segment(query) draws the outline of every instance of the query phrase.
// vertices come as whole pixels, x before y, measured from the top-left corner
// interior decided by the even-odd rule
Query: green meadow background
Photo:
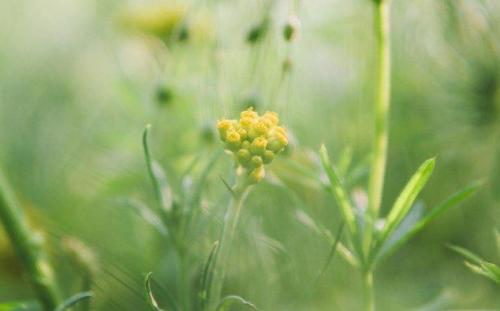
[[[331,244],[315,232],[313,223],[335,232],[341,219],[333,199],[322,187],[320,166],[315,153],[324,142],[336,163],[350,150],[356,175],[349,187],[362,198],[373,131],[374,49],[371,0],[184,1],[191,26],[186,40],[171,39],[165,44],[125,26],[122,17],[146,6],[172,6],[172,1],[6,0],[0,1],[0,162],[33,226],[43,232],[55,270],[67,296],[78,291],[78,277],[60,246],[66,237],[77,237],[95,252],[97,258],[93,306],[94,310],[146,310],[143,289],[144,274],[153,270],[154,288],[160,303],[176,293],[177,262],[169,246],[146,220],[122,202],[135,199],[153,205],[154,198],[143,157],[141,137],[145,124],[152,124],[151,143],[154,157],[163,165],[175,194],[190,186],[212,156],[223,148],[215,133],[215,122],[222,117],[233,117],[250,104],[260,112],[275,110],[293,137],[289,153],[276,159],[268,170],[268,178],[256,186],[245,205],[232,252],[224,292],[245,297],[263,310],[355,310],[361,307],[361,285],[356,271],[336,255],[324,275],[317,277],[328,256]],[[500,3],[496,0],[394,0],[392,7],[393,84],[388,165],[382,211],[386,211],[409,177],[425,159],[437,156],[437,168],[417,204],[428,210],[475,179],[485,183],[476,195],[435,222],[383,264],[375,274],[378,310],[496,309],[500,306],[499,290],[493,282],[471,273],[463,264],[463,258],[446,248],[447,243],[463,246],[498,264],[500,259],[494,232],[499,228],[500,206]],[[230,197],[220,177],[231,180],[232,159],[222,154],[209,174],[202,196],[204,225],[187,236],[195,259],[189,273],[196,278],[220,232],[222,215]],[[0,234],[0,301],[31,300],[34,296],[2,230]],[[281,33],[290,13],[299,16],[302,25],[297,40],[287,44]],[[252,45],[246,41],[248,31],[268,15],[270,27],[261,41]],[[189,176],[184,176],[194,158],[199,160]],[[291,72],[283,74],[283,62],[289,58]]]

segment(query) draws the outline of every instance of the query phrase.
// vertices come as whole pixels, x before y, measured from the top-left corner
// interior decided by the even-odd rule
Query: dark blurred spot
[[[260,23],[256,25],[251,28],[250,29],[247,34],[246,39],[249,44],[253,44],[257,43],[263,39],[267,33],[268,32],[270,21],[269,23],[269,18],[264,18]]]
[[[166,86],[159,86],[156,90],[155,98],[157,103],[162,107],[166,106],[170,106],[172,104],[174,96],[172,89]]]

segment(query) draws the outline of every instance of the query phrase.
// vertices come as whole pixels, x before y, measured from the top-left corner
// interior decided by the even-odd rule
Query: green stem
[[[248,193],[249,187],[246,180],[240,176],[237,184],[232,189],[232,196],[224,218],[224,225],[215,261],[213,276],[211,283],[209,295],[209,311],[215,311],[220,301],[225,275],[225,269],[227,265],[234,233],[236,228],[243,203]]]
[[[373,278],[373,272],[370,270],[364,272],[362,277],[363,279],[364,301],[365,311],[375,311],[374,291]]]
[[[0,219],[13,246],[20,261],[27,272],[31,283],[45,311],[52,311],[56,309],[60,301],[56,284],[52,270],[44,253],[41,248],[40,243],[35,236],[30,230],[19,206],[10,187],[0,171]]]
[[[376,88],[375,111],[375,133],[373,143],[373,155],[371,167],[371,171],[368,188],[369,200],[369,206],[367,211],[366,220],[365,251],[369,250],[371,244],[373,228],[373,223],[378,216],[381,204],[382,198],[387,157],[388,137],[388,119],[390,103],[391,73],[390,46],[390,5],[389,0],[374,0],[375,6],[374,18],[375,22],[374,26],[377,45],[376,50]]]

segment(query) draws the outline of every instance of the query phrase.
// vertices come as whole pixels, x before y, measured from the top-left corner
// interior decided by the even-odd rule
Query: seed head
[[[288,143],[287,134],[286,130],[279,125],[279,118],[277,113],[268,111],[261,116],[251,108],[241,112],[239,120],[231,120],[223,119],[218,122],[217,126],[221,139],[225,144],[227,150],[231,151],[234,155],[235,160],[238,165],[246,169],[251,182],[256,182],[263,178],[265,174],[264,165],[271,163],[277,154],[281,152]]]
[[[297,37],[301,25],[300,21],[298,17],[294,15],[291,15],[288,19],[288,20],[283,29],[283,34],[285,41],[289,42],[293,40]]]

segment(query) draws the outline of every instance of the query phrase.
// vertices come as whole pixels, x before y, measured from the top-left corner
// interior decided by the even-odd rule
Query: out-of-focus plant
[[[478,255],[464,248],[456,246],[450,245],[450,249],[465,257],[465,265],[473,272],[489,279],[500,285],[500,267],[496,264],[487,261],[482,258]],[[495,231],[496,242],[498,251],[500,252],[500,233],[497,231]]]
[[[442,213],[461,202],[475,192],[478,187],[477,183],[458,192],[433,209],[426,215],[409,226],[401,226],[402,222],[407,218],[417,197],[424,187],[431,175],[435,165],[435,158],[425,161],[414,174],[402,190],[386,216],[380,219],[380,214],[387,158],[388,140],[388,120],[390,103],[391,77],[390,38],[390,0],[374,0],[374,30],[377,46],[375,50],[376,60],[376,94],[374,104],[374,121],[375,125],[373,141],[373,151],[368,186],[368,205],[366,209],[358,212],[350,200],[348,191],[345,187],[341,175],[331,163],[325,146],[321,146],[320,155],[322,163],[329,180],[331,192],[335,198],[346,226],[351,247],[348,258],[356,258],[355,265],[361,273],[365,300],[365,309],[371,311],[375,310],[374,282],[374,272],[377,265],[380,261],[395,251]]]
[[[210,19],[202,13],[197,14],[193,14],[186,4],[177,4],[154,5],[127,9],[119,15],[119,22],[122,27],[133,32],[156,38],[169,45],[175,42],[197,41],[202,42],[212,37],[213,31]]]
[[[0,218],[20,261],[27,273],[40,302],[43,306],[44,310],[51,311],[57,307],[61,300],[51,265],[49,263],[46,255],[42,248],[42,237],[33,232],[29,227],[18,203],[4,176],[0,172]]]
[[[149,222],[164,239],[173,250],[178,259],[179,265],[178,269],[174,271],[176,277],[179,281],[175,286],[178,297],[170,296],[167,301],[169,310],[195,310],[200,306],[192,301],[196,294],[197,284],[193,275],[192,267],[197,265],[197,260],[196,252],[193,248],[193,242],[203,234],[203,230],[206,220],[202,216],[201,199],[206,180],[221,152],[216,151],[208,159],[196,181],[192,181],[190,175],[195,166],[201,162],[201,157],[196,157],[183,175],[180,193],[175,193],[167,179],[167,175],[159,163],[154,160],[150,147],[149,140],[150,125],[148,125],[143,134],[143,146],[148,174],[153,185],[155,208],[150,208],[144,203],[136,201],[128,200],[127,204],[134,208],[145,220]],[[152,274],[148,274],[146,278],[146,289],[148,302],[152,308],[159,307],[151,291],[150,279]]]
[[[43,249],[44,240],[41,234],[33,231],[28,224],[12,190],[2,173],[0,171],[0,219],[15,251],[17,256],[28,276],[40,304],[28,303],[22,303],[0,304],[0,309],[5,310],[17,310],[20,308],[25,308],[22,310],[39,310],[41,305],[42,309],[48,311],[63,311],[76,304],[88,299],[93,295],[88,291],[78,293],[63,301],[62,298],[62,291],[59,289],[54,272],[47,255]],[[90,286],[86,289],[90,290]]]

